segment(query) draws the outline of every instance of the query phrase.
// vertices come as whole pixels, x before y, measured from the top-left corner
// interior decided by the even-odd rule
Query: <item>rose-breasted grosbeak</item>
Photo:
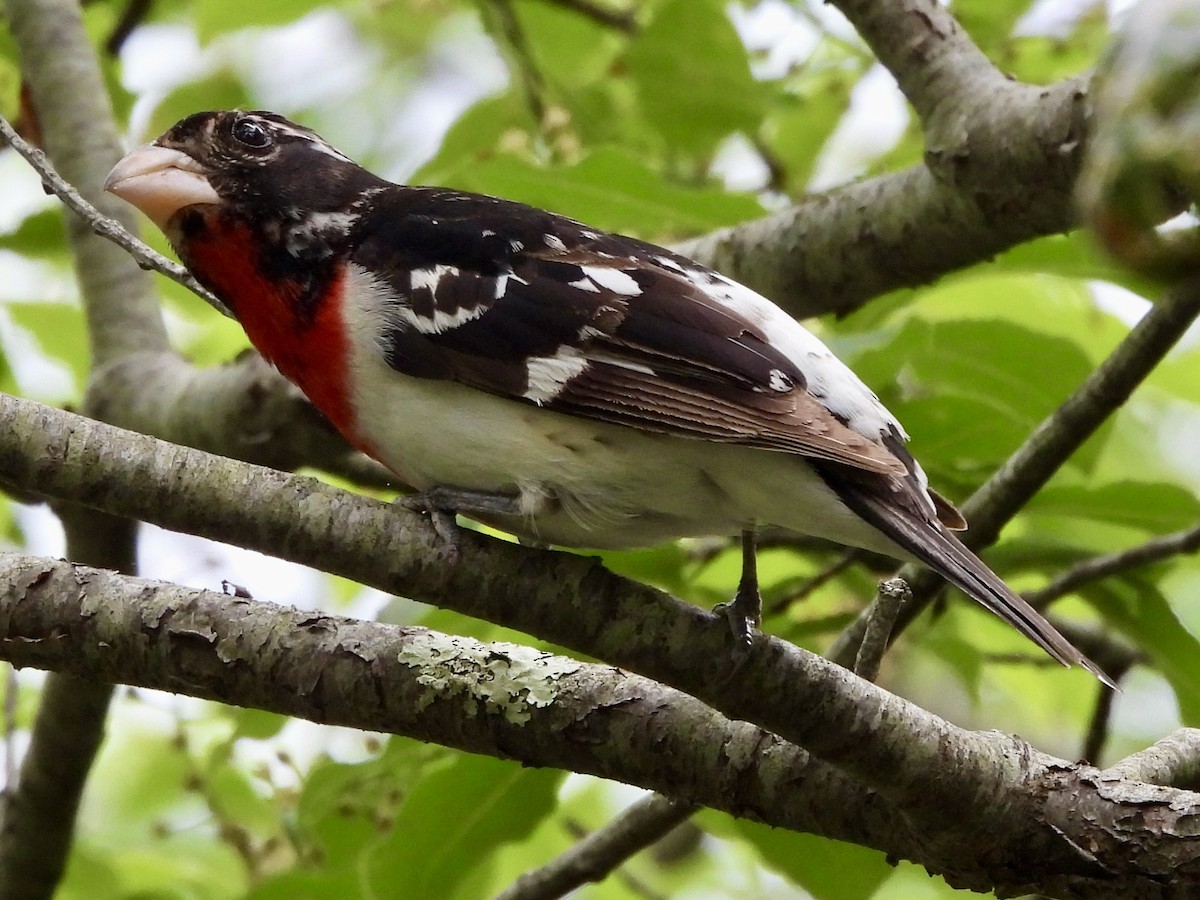
[[[611,548],[651,545],[679,537],[743,532],[744,576],[729,617],[745,641],[758,614],[753,535],[759,527],[774,526],[925,563],[1061,661],[1101,672],[949,532],[966,526],[956,509],[928,487],[925,474],[905,448],[906,433],[871,391],[817,339],[767,299],[722,275],[668,250],[510,201],[439,188],[398,186],[365,171],[311,131],[268,111],[195,113],[117,164],[105,186],[144,211],[167,235],[186,267],[232,311],[262,355],[298,386],[352,444],[396,472],[434,516],[454,509],[529,539],[576,547]]]

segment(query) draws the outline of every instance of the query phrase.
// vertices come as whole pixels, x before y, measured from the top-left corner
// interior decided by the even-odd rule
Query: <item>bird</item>
[[[456,512],[537,543],[592,549],[642,548],[685,537],[742,536],[742,575],[733,601],[723,606],[738,648],[748,653],[761,624],[755,537],[769,527],[922,563],[1022,633],[1064,666],[1080,665],[1111,687],[1113,682],[954,535],[967,525],[955,507],[930,487],[925,473],[904,445],[909,436],[873,392],[815,336],[770,300],[719,272],[665,248],[514,201],[440,187],[394,184],[364,169],[310,129],[268,110],[195,112],[117,162],[104,188],[140,209],[166,236],[185,267],[228,308],[262,356],[300,389],[350,444],[384,465],[415,492],[408,503],[430,515],[447,545],[453,544]]]

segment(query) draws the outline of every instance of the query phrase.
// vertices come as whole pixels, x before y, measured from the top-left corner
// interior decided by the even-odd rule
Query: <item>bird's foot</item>
[[[723,615],[728,623],[734,642],[734,675],[738,672],[749,658],[756,638],[760,632],[762,605],[757,576],[755,537],[754,532],[747,530],[742,534],[743,566],[738,588],[732,602],[719,604],[713,610],[714,614]]]
[[[461,558],[461,529],[456,520],[456,514],[460,511],[468,515],[476,514],[515,515],[520,513],[518,498],[510,496],[448,486],[436,486],[427,490],[397,498],[397,503],[411,510],[424,513],[429,516],[431,524],[439,540],[439,551],[450,568],[456,567]]]
[[[712,613],[726,618],[734,643],[733,655],[736,669],[740,669],[749,657],[756,638],[760,634],[761,616],[761,600],[756,589],[750,597],[740,589],[732,602],[716,604]]]

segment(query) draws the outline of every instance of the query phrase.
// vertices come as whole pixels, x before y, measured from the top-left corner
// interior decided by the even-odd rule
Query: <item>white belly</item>
[[[772,525],[894,554],[899,551],[883,536],[852,514],[803,460],[794,455],[656,434],[557,413],[448,382],[413,378],[392,371],[381,357],[371,353],[355,359],[357,432],[383,462],[413,488],[452,487],[518,497],[523,516],[487,519],[490,523],[522,536],[565,546],[612,548],[648,546],[685,536],[728,535],[756,525]]]

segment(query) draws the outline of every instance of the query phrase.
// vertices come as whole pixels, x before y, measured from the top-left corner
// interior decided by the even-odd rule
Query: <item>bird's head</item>
[[[351,200],[381,182],[322,139],[315,132],[268,111],[209,111],[196,113],[180,121],[154,141],[129,153],[111,170],[104,188],[138,207],[174,241],[181,226],[181,217],[190,210],[202,215],[215,208],[249,219],[279,219],[294,221],[316,213],[345,209]]]

